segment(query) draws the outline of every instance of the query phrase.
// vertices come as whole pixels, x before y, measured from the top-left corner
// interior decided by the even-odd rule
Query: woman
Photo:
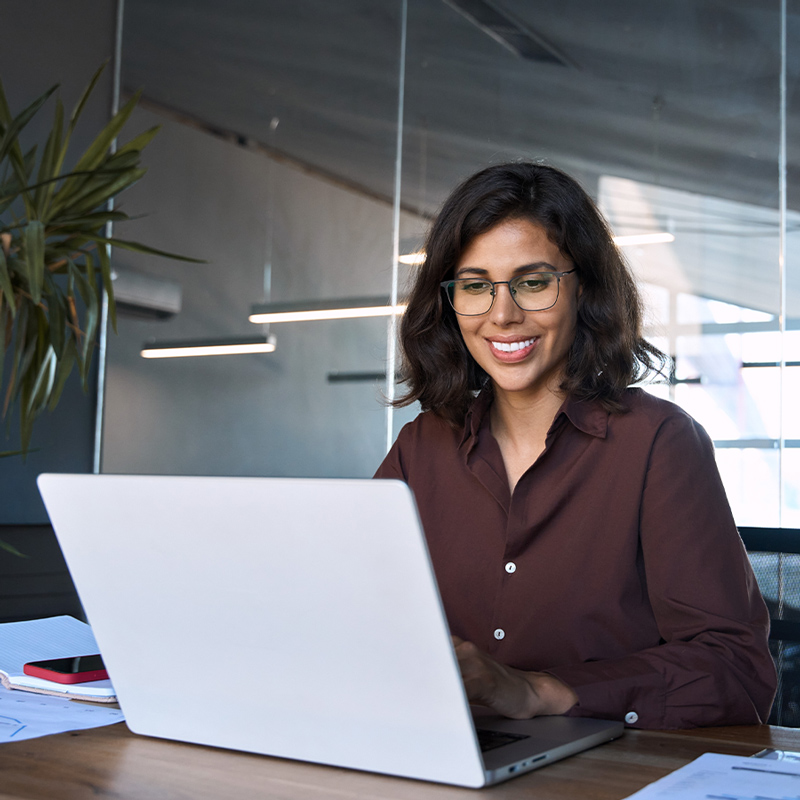
[[[512,163],[487,168],[462,183],[446,201],[427,238],[425,262],[410,297],[401,330],[408,390],[397,405],[420,401],[424,413],[404,428],[375,477],[402,479],[414,490],[469,699],[515,719],[558,713],[621,719],[637,727],[670,728],[763,722],[769,713],[777,679],[767,646],[768,616],[736,529],[715,464],[712,444],[702,427],[678,407],[629,386],[663,367],[663,355],[641,338],[641,300],[600,213],[577,183],[559,170],[538,164]]]

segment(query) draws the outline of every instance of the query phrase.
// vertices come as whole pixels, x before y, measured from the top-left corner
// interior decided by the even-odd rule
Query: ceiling
[[[403,205],[429,214],[458,179],[487,163],[510,157],[543,158],[588,178],[604,173],[775,208],[778,195],[780,25],[778,0],[663,0],[655,4],[638,0],[560,0],[408,0],[403,143]],[[401,0],[125,0],[123,87],[141,88],[150,103],[238,137],[241,142],[263,146],[377,196],[392,198],[397,134]],[[458,3],[498,12],[563,56],[568,65],[516,55],[454,7]],[[800,64],[800,16],[791,13],[787,22],[788,47],[787,74],[789,176],[800,176],[800,107],[794,98]],[[800,208],[800,181],[790,181],[789,205]]]

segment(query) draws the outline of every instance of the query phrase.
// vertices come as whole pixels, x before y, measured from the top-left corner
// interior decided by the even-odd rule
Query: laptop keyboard
[[[481,752],[486,752],[517,741],[529,738],[529,736],[522,734],[516,734],[492,730],[482,729],[477,729],[478,740]]]

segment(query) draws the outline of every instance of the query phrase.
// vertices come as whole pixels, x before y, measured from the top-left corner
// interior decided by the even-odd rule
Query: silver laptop
[[[622,723],[550,716],[522,722],[481,715],[476,726],[465,695],[413,497],[407,486],[397,481],[46,474],[37,482],[130,729],[139,734],[475,788],[501,781],[620,736]]]

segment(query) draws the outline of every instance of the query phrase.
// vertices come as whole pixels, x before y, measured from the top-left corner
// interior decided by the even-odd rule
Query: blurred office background
[[[281,476],[371,476],[397,431],[417,410],[386,411],[395,369],[391,317],[258,324],[248,321],[254,307],[272,303],[360,305],[360,298],[401,298],[416,267],[396,260],[417,250],[436,208],[458,181],[487,164],[518,158],[543,160],[574,174],[602,207],[648,297],[648,334],[676,360],[672,380],[650,389],[681,404],[708,429],[739,525],[800,527],[800,108],[795,92],[800,64],[800,3],[777,0],[562,0],[227,0],[69,0],[0,0],[3,37],[0,72],[14,111],[57,81],[69,107],[102,59],[112,59],[91,112],[102,122],[118,88],[123,100],[139,88],[144,97],[124,138],[158,123],[162,131],[144,155],[151,172],[119,202],[135,219],[117,234],[208,261],[198,266],[115,251],[114,270],[145,297],[123,310],[87,397],[74,380],[58,410],[40,423],[28,461],[0,460],[0,524],[17,525],[47,522],[32,480],[42,470]],[[246,341],[257,335],[275,343],[273,353],[165,359],[142,358],[144,344]]]

